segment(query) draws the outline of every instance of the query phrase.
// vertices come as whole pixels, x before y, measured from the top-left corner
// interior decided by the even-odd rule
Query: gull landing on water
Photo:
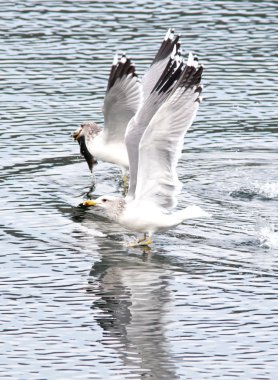
[[[73,133],[73,137],[79,142],[81,153],[85,158],[91,171],[96,160],[104,161],[120,166],[125,177],[129,169],[129,161],[125,141],[126,128],[129,122],[136,113],[150,93],[163,72],[170,57],[180,54],[179,47],[179,36],[174,36],[174,29],[169,29],[151,65],[144,75],[141,82],[138,78],[135,68],[130,59],[123,55],[120,58],[116,53],[111,69],[103,105],[104,123],[104,128],[100,129],[95,123],[91,121],[83,122],[79,128]]]
[[[126,198],[107,196],[102,196],[94,200],[84,201],[83,206],[97,206],[105,210],[108,217],[130,230],[143,233],[144,237],[131,246],[152,244],[152,235],[159,231],[165,231],[176,226],[185,220],[194,218],[207,217],[207,213],[197,206],[190,206],[185,209],[177,211],[172,211],[177,204],[176,197],[181,189],[181,185],[177,177],[176,168],[182,149],[184,136],[194,119],[201,101],[200,95],[203,87],[200,85],[203,67],[198,65],[197,59],[190,53],[186,64],[180,59],[170,58],[166,68],[153,90],[129,123],[125,139],[130,162],[130,180],[129,191]]]

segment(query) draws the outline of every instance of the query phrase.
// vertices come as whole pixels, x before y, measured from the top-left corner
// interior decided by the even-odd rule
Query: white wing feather
[[[135,200],[140,201],[150,201],[158,206],[168,210],[176,206],[176,197],[181,189],[181,184],[178,179],[176,171],[176,166],[182,150],[184,136],[186,132],[191,125],[196,115],[199,104],[199,97],[200,91],[196,91],[197,86],[185,89],[178,87],[174,92],[159,109],[152,119],[144,133],[140,142],[139,149],[139,159],[137,180],[135,196]]]
[[[152,92],[144,102],[129,123],[126,131],[125,142],[127,149],[129,159],[130,177],[128,195],[128,199],[134,198],[137,180],[139,153],[139,144],[144,133],[150,122],[155,114],[169,95],[169,93],[173,87],[177,79],[183,63],[176,59],[170,58],[167,65],[166,73],[161,76]]]
[[[104,120],[104,140],[110,143],[117,142],[123,142],[127,125],[130,120],[135,114],[142,100],[142,87],[140,82],[137,77],[131,74],[127,74],[117,79],[111,88],[107,92],[105,96],[103,108]]]
[[[130,121],[128,125],[125,138],[125,142],[127,149],[129,161],[129,183],[128,198],[133,198],[135,193],[137,178],[138,163],[139,151],[139,144],[143,134],[145,130],[155,113],[159,108],[165,99],[165,94],[159,94],[154,92],[149,96],[147,100],[142,107],[138,110],[136,114]]]

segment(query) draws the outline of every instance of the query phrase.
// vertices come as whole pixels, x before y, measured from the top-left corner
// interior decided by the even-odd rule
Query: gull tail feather
[[[206,218],[210,217],[210,214],[198,206],[194,205],[191,205],[184,209],[176,212],[177,216],[180,218],[181,222],[186,220],[189,219]]]

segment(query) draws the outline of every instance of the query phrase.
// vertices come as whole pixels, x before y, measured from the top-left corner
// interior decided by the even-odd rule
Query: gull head
[[[87,200],[83,202],[83,206],[90,207],[88,206],[93,206],[98,207],[104,209],[108,217],[113,220],[117,221],[124,210],[126,205],[126,202],[124,198],[117,197],[108,195],[103,195],[105,196],[101,196],[94,200]]]
[[[90,121],[85,121],[73,132],[72,137],[79,143],[80,147],[80,152],[84,157],[86,160],[90,170],[91,172],[93,168],[93,165],[97,163],[93,156],[89,150],[88,145],[90,142],[92,140],[99,134],[101,130],[100,129],[94,122]]]

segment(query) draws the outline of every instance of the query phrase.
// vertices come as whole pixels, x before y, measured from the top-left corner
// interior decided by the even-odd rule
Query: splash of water
[[[278,197],[278,183],[265,183],[263,184],[257,183],[254,184],[254,189],[256,190],[258,194],[266,198],[268,198],[270,199]]]
[[[261,219],[257,221],[257,226],[256,231],[260,246],[266,248],[268,248],[273,249],[278,248],[278,232],[276,229],[275,231],[275,226],[269,222],[263,219]]]
[[[254,182],[240,187],[239,189],[235,190],[230,193],[231,196],[236,198],[239,197],[251,199],[257,196],[261,197],[265,199],[274,199],[278,197],[278,184],[277,182],[273,183],[266,183]]]

